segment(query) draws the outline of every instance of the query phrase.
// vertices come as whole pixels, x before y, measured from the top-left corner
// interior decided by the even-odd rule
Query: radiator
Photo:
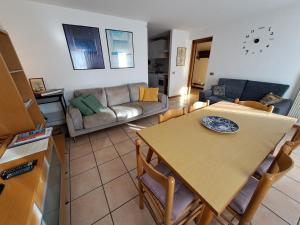
[[[288,115],[295,118],[298,118],[298,122],[300,119],[300,90],[296,97],[294,101],[293,105]]]

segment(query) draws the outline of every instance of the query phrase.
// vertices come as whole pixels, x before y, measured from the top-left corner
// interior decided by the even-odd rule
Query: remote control
[[[32,170],[37,163],[37,160],[33,160],[28,162],[12,168],[10,168],[1,172],[1,175],[0,175],[3,180],[6,180],[15,176],[17,176],[28,172]]]

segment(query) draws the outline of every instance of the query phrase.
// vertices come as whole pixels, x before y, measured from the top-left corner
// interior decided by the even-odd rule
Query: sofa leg
[[[74,144],[76,142],[76,138],[74,137],[72,139]]]

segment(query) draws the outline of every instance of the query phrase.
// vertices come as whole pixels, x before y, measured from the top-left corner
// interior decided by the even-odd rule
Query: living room
[[[244,210],[225,222],[222,216],[248,179],[257,178],[255,172],[264,159],[271,155],[278,158],[286,140],[288,146],[296,146],[298,142],[300,67],[300,32],[298,27],[300,5],[296,0],[263,2],[257,0],[242,2],[235,0],[224,2],[192,1],[188,3],[176,1],[109,1],[99,0],[87,1],[46,0],[40,1],[18,0],[4,0],[0,10],[0,30],[10,44],[0,37],[0,51],[7,66],[1,67],[0,77],[8,71],[14,79],[1,79],[1,102],[4,106],[0,111],[1,118],[0,135],[9,137],[7,150],[1,153],[0,164],[1,171],[14,167],[33,159],[31,155],[5,160],[12,139],[16,134],[40,128],[53,127],[53,139],[48,137],[51,144],[61,151],[62,171],[64,194],[59,196],[59,203],[55,216],[47,214],[47,196],[42,207],[34,203],[37,191],[34,183],[26,203],[18,202],[22,216],[16,216],[6,205],[14,199],[13,184],[24,186],[18,179],[29,180],[43,170],[43,158],[47,156],[47,151],[39,153],[37,167],[30,165],[32,171],[10,179],[1,181],[4,185],[0,198],[4,213],[0,224],[103,224],[107,225],[144,224],[239,224],[245,224],[251,220],[253,224],[285,224],[300,225],[300,169],[299,161],[300,149],[295,147],[285,163],[292,159],[294,167],[269,188],[254,209],[248,200]],[[167,218],[169,205],[145,185],[143,175],[151,162],[154,169],[161,164],[168,166],[168,175],[158,170],[162,178],[175,177],[175,195],[178,189],[176,182],[180,183],[197,197],[189,211],[179,218]],[[156,88],[148,88],[148,69],[149,35],[154,39],[169,30],[170,45],[167,53],[169,62],[167,91],[161,92]],[[208,38],[212,38],[204,85],[199,88],[192,88],[193,60],[199,55],[195,45]],[[216,134],[200,125],[202,116],[224,116],[231,122],[230,127],[232,134]],[[12,100],[12,88],[18,90],[17,100],[30,98],[34,108],[24,120],[33,117],[27,128],[20,111]],[[33,89],[37,81],[43,91],[60,90],[56,101],[49,101]],[[73,48],[89,48],[91,60],[84,64]],[[155,205],[162,203],[161,211],[153,211],[144,194],[149,190],[154,196]],[[5,51],[12,46],[13,56],[18,58],[18,69],[7,62],[13,57]],[[130,54],[115,56],[116,52],[124,50],[124,42]],[[36,221],[27,209],[37,207]],[[92,96],[89,103],[75,98]],[[52,123],[47,115],[57,115],[56,121]],[[254,213],[243,217],[247,207]],[[146,159],[144,170],[138,170],[143,164],[143,153]],[[206,177],[203,170],[211,171],[211,178]],[[219,152],[220,146],[228,150],[227,154]],[[201,171],[198,175],[189,176],[194,170]],[[80,37],[91,38],[88,42],[80,41]],[[252,101],[250,107],[243,105],[245,101]],[[161,221],[156,219],[157,213],[163,215]],[[249,163],[242,164],[243,159],[249,158]],[[90,111],[81,111],[81,104]],[[223,176],[231,181],[224,184]],[[257,181],[263,182],[264,174]],[[126,38],[117,43],[117,38]],[[274,171],[265,171],[268,176]],[[145,198],[144,210],[141,202]],[[163,122],[172,117],[177,117],[169,121]],[[171,208],[176,208],[176,200]],[[199,122],[188,125],[194,120]],[[181,148],[186,154],[179,153]],[[249,107],[247,113],[243,107]],[[27,87],[22,93],[23,85]],[[22,79],[14,78],[22,75]],[[197,153],[199,147],[202,153]],[[187,163],[194,159],[194,163]]]

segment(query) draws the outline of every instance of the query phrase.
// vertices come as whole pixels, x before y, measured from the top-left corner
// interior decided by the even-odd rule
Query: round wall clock
[[[265,49],[269,48],[271,43],[274,39],[274,32],[273,32],[271,27],[258,27],[260,28],[253,29],[247,34],[246,34],[244,42],[243,40],[243,45],[242,49],[245,55],[250,54],[262,53],[264,49]]]

